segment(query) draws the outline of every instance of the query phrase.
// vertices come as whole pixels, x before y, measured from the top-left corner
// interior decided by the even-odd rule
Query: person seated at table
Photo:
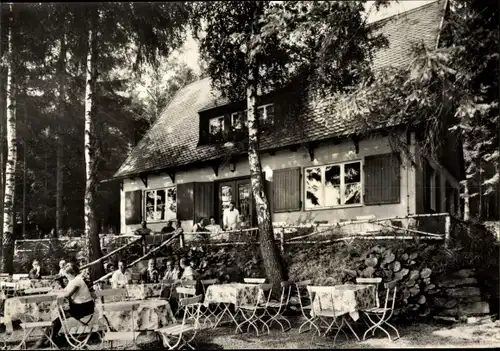
[[[191,267],[191,263],[189,259],[190,258],[184,257],[182,258],[181,258],[179,263],[182,270],[183,270],[180,279],[181,281],[186,280],[197,280],[198,276],[197,272]]]
[[[206,225],[206,229],[212,233],[217,234],[219,234],[222,230],[221,226],[217,224],[214,217],[212,217],[214,216],[210,217],[210,223],[207,227]]]
[[[157,268],[156,267],[156,263],[154,259],[150,259],[148,262],[148,267],[141,272],[140,279],[141,284],[147,284],[158,283],[159,281],[159,272]]]
[[[63,259],[62,258],[59,262],[59,266],[60,270],[59,271],[58,276],[63,277],[64,277],[64,269],[66,265],[66,261]]]
[[[163,280],[172,280],[174,281],[179,279],[181,274],[180,270],[179,270],[178,266],[174,265],[174,263],[173,259],[167,259],[165,272],[163,278]]]
[[[131,283],[131,277],[129,273],[126,269],[126,265],[124,261],[125,260],[119,260],[118,263],[118,268],[113,274],[110,280],[111,284],[111,287],[114,289],[118,288],[122,288]]]
[[[167,234],[172,233],[176,230],[175,229],[173,226],[173,222],[170,220],[168,221],[166,226],[162,228],[161,233],[163,234]]]
[[[34,267],[30,270],[28,275],[29,279],[38,279],[38,280],[42,278],[42,272],[40,264],[38,260],[34,260],[32,264],[32,267]]]
[[[79,320],[94,313],[95,304],[90,291],[81,274],[79,274],[79,270],[77,265],[73,263],[68,263],[65,267],[64,273],[66,278],[68,279],[68,284],[59,297],[63,297],[69,299],[69,310],[65,311],[66,318],[71,317]],[[46,335],[50,336],[54,343],[57,345],[61,339],[58,334],[62,326],[61,321],[58,317],[52,322],[52,326],[46,331]],[[44,337],[37,341],[34,348],[36,349],[48,343],[47,339]]]

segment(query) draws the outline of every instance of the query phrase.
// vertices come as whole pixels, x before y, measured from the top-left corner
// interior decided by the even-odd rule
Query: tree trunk
[[[14,216],[15,175],[16,171],[17,146],[16,133],[16,89],[14,80],[13,57],[13,51],[12,34],[13,26],[9,25],[8,32],[8,37],[7,48],[9,59],[7,71],[7,96],[6,100],[7,110],[7,122],[6,126],[7,132],[7,158],[4,203],[4,216],[2,245],[3,261],[2,271],[8,273],[13,273],[13,262],[14,242],[13,238]],[[12,15],[12,5],[10,5],[10,11]]]
[[[96,48],[97,44],[97,10],[94,10],[92,21],[93,24],[88,34],[88,48],[86,74],[85,109],[85,132],[84,141],[86,176],[86,185],[84,202],[85,224],[85,235],[87,239],[88,252],[87,255],[89,262],[96,260],[102,256],[95,215],[96,170],[95,153],[95,145],[94,122],[95,110],[94,103],[96,82],[97,70],[96,66],[97,56]],[[104,275],[104,268],[102,262],[93,266],[91,270],[91,279],[95,280]]]
[[[65,115],[66,79],[66,42],[65,31],[62,32],[60,42],[59,71],[59,111],[60,123],[58,124],[57,135],[56,167],[56,218],[55,235],[58,236],[59,232],[62,228],[63,218],[63,147],[62,128]],[[63,16],[63,21],[65,20]],[[65,28],[63,24],[63,29]]]
[[[249,70],[247,93],[247,111],[249,139],[248,155],[252,190],[253,196],[255,200],[257,214],[259,233],[260,248],[267,277],[274,286],[274,291],[279,291],[280,282],[287,280],[287,276],[280,252],[275,242],[274,237],[270,207],[265,191],[259,152],[259,122],[257,119],[256,102],[257,92],[257,76],[258,72],[254,63]]]

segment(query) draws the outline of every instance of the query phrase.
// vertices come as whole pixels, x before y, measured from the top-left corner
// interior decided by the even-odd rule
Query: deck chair
[[[364,310],[362,311],[367,318],[371,326],[365,332],[363,336],[363,340],[366,340],[366,335],[371,331],[373,336],[376,329],[381,329],[388,337],[390,341],[392,341],[391,336],[387,330],[382,327],[383,324],[391,328],[395,331],[397,336],[394,340],[400,339],[399,331],[392,325],[387,321],[392,317],[394,309],[396,297],[397,287],[397,282],[395,280],[384,284],[386,291],[385,298],[384,307],[377,307],[370,309]]]
[[[128,299],[128,295],[127,290],[126,288],[119,288],[115,289],[110,289],[96,290],[95,293],[96,298],[101,300],[100,301],[103,303],[107,303],[112,302],[124,301]]]
[[[51,337],[47,332],[49,331],[49,327],[52,325],[52,321],[33,321],[31,322],[24,322],[20,324],[23,330],[23,338],[16,349],[26,349],[26,343],[28,339],[33,333],[36,330],[41,330],[43,334],[43,337],[49,341],[50,349],[58,349],[57,345],[53,341]],[[57,295],[35,295],[33,296],[22,296],[18,298],[26,304],[37,303],[49,303],[57,301]]]
[[[244,278],[244,283],[251,284],[264,284],[266,280],[266,278]]]
[[[116,303],[102,304],[103,314],[104,317],[108,317],[108,313],[117,312],[123,312],[132,314],[131,319],[130,331],[120,332],[112,331],[108,324],[102,340],[102,346],[109,342],[109,348],[113,349],[113,343],[119,341],[125,341],[123,347],[132,345],[136,347],[136,341],[138,334],[134,328],[134,324],[135,318],[134,313],[139,304],[138,302],[136,303],[127,302],[121,303],[120,302]]]
[[[60,298],[58,300],[58,313],[61,323],[61,332],[70,346],[74,350],[80,350],[86,348],[91,337],[94,333],[98,334],[101,341],[106,327],[104,324],[99,324],[99,313],[96,309],[93,314],[78,319],[71,317],[67,317],[64,308],[64,299]],[[69,323],[70,321],[74,321],[74,323]]]
[[[273,322],[278,323],[281,327],[283,333],[291,329],[291,324],[283,315],[283,314],[289,305],[291,290],[293,283],[292,281],[285,281],[281,283],[281,294],[280,301],[269,301],[263,315],[263,317],[269,316],[270,318],[265,324],[270,328]],[[288,328],[285,329],[284,325],[280,321],[286,322],[288,324]]]
[[[197,333],[200,328],[199,323],[201,303],[202,296],[198,295],[194,297],[184,298],[180,299],[179,304],[183,308],[184,312],[182,323],[168,326],[157,329],[156,331],[162,338],[164,347],[170,350],[187,346],[194,350],[195,348],[191,343],[195,338]],[[194,317],[193,325],[187,322]]]
[[[196,296],[196,289],[193,287],[176,287],[176,291],[180,302],[181,299],[187,298],[191,297]],[[177,310],[174,317],[178,317],[181,312],[185,313],[185,311],[184,306],[183,306],[179,303],[178,309]],[[188,319],[189,319],[193,317],[189,315],[190,312],[188,311]]]
[[[259,330],[257,326],[257,322],[261,322],[263,325],[263,330],[265,326],[266,327],[269,335],[270,332],[269,327],[262,319],[268,306],[272,292],[272,284],[260,284],[258,296],[254,305],[244,305],[236,306],[236,312],[234,318],[239,312],[243,317],[244,321],[237,325],[235,333],[242,332],[241,326],[248,323],[247,331],[248,333],[252,325],[256,331],[256,335],[259,336]]]
[[[208,322],[211,326],[215,326],[215,322],[218,316],[217,312],[220,308],[220,304],[218,303],[214,303],[209,306],[204,308],[202,317],[204,317],[204,325]],[[201,280],[201,284],[203,292],[203,297],[205,297],[207,288],[211,285],[218,284],[219,280],[215,278],[216,279],[209,279]],[[215,320],[215,321],[211,321],[212,316]]]

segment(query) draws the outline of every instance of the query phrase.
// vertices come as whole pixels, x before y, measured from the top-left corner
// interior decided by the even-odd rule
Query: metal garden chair
[[[243,317],[244,321],[237,325],[235,332],[242,331],[241,327],[248,322],[247,332],[249,332],[250,326],[253,326],[256,331],[256,335],[259,336],[259,330],[257,326],[257,322],[261,322],[263,324],[263,328],[266,327],[269,335],[270,332],[269,327],[266,322],[262,319],[268,306],[272,292],[272,284],[259,284],[259,291],[258,295],[255,300],[257,302],[253,305],[244,305],[236,306],[236,310],[235,317],[239,312]]]
[[[365,332],[363,336],[363,340],[366,340],[366,335],[371,331],[373,336],[376,329],[381,329],[388,337],[390,341],[393,341],[390,334],[387,330],[383,328],[383,325],[387,326],[391,328],[395,331],[397,336],[394,340],[396,340],[400,338],[399,332],[393,325],[388,322],[393,314],[395,304],[397,289],[397,282],[395,280],[384,284],[386,291],[385,298],[384,307],[377,307],[369,309],[363,311],[371,325]]]
[[[196,348],[191,344],[200,328],[199,325],[200,312],[202,296],[198,294],[198,296],[180,299],[179,304],[182,308],[184,312],[181,324],[172,325],[157,329],[156,331],[162,338],[164,347],[170,350],[186,346],[190,347],[192,349]],[[195,319],[193,324],[188,323],[189,319]]]

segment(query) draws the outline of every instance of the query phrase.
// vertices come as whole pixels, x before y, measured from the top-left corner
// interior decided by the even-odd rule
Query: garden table
[[[211,304],[223,305],[224,307],[219,315],[215,324],[214,329],[218,325],[224,316],[227,315],[237,324],[238,324],[230,310],[231,305],[237,306],[246,305],[256,305],[256,298],[260,298],[259,293],[259,284],[228,283],[230,284],[217,284],[211,285],[206,289],[204,304],[207,308]]]
[[[345,284],[346,285],[326,286],[308,286],[308,290],[315,293],[311,314],[312,318],[320,310],[333,310],[336,316],[342,318],[344,323],[346,323],[358,340],[359,338],[345,318],[348,313],[354,321],[359,320],[359,311],[378,306],[378,298],[375,286],[373,285]]]

